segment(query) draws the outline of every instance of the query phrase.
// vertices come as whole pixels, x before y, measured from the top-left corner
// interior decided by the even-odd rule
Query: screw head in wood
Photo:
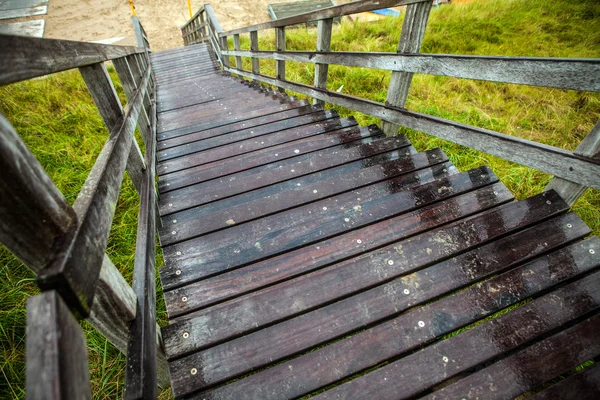
[[[426,324],[422,321],[419,321],[418,324],[419,327],[424,327],[425,325]]]
[[[568,229],[569,228],[572,228],[572,224],[568,223],[570,224],[567,224]]]
[[[184,332],[182,336],[183,336],[184,340],[185,339],[189,338],[189,334],[188,332]]]
[[[176,275],[180,275],[181,274],[181,270],[177,270],[175,273]]]
[[[195,375],[197,374],[197,370],[196,368],[192,368],[190,372],[192,374],[190,375]]]
[[[591,254],[595,254],[595,250],[593,249],[589,249],[589,253]]]
[[[184,302],[187,302],[188,298],[184,296],[184,298],[183,296],[181,300]]]
[[[448,358],[445,356],[443,356],[442,359],[446,364],[448,362]]]
[[[553,203],[549,200],[548,200],[545,202],[549,205],[550,205]]]
[[[179,251],[175,253],[177,254],[175,255],[179,255],[183,254]]]
[[[388,260],[388,264],[391,265],[395,264],[394,263],[394,261],[392,260]]]
[[[410,292],[409,289],[405,289],[404,288],[403,293],[407,295],[411,293]]]
[[[359,238],[356,242],[359,244],[363,243],[362,242],[361,238],[360,240]]]

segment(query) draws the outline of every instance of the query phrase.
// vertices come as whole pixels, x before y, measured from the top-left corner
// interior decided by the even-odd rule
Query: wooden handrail
[[[319,10],[267,22],[227,31],[220,32],[218,36],[225,37],[237,34],[294,25],[303,24],[308,22],[333,18],[380,9],[388,7],[403,6],[425,2],[430,0],[362,0],[320,9]]]
[[[8,84],[63,71],[144,52],[143,48],[72,41],[29,37],[0,35],[0,85]]]

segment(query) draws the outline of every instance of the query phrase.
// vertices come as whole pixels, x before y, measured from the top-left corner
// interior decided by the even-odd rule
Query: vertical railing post
[[[239,34],[234,34],[234,50],[239,51],[241,50],[240,38]],[[240,70],[244,70],[243,69],[242,59],[240,55],[235,57],[236,64],[236,68]]]
[[[228,41],[227,36],[225,36],[220,38],[220,42],[221,50],[227,51],[228,49]],[[222,55],[222,62],[224,67],[229,67],[230,65],[230,59],[228,55]]]
[[[276,50],[284,52],[286,51],[286,36],[285,27],[277,27],[276,30]],[[276,79],[279,81],[286,81],[286,66],[284,60],[278,60],[276,66]],[[286,91],[282,88],[277,88],[281,93]]]
[[[202,42],[207,40],[206,26],[202,26],[201,31]],[[206,11],[202,11],[199,15],[201,25],[205,24],[206,23],[205,12]]]
[[[558,177],[554,177],[544,190],[555,190],[569,206],[573,206],[576,201],[584,194],[587,189],[586,186]],[[584,157],[600,159],[600,120],[582,141],[573,153]]]
[[[316,52],[326,52],[330,51],[331,37],[332,33],[333,19],[331,18],[318,21]],[[318,63],[315,65],[314,82],[314,87],[321,89],[326,89],[328,73],[328,64],[322,64]],[[314,99],[312,104],[323,104],[323,100]]]
[[[256,31],[251,31],[250,34],[250,50],[253,52],[258,51],[259,47],[258,42],[258,32]],[[260,68],[259,59],[255,57],[252,57],[252,73],[255,74],[260,74]]]
[[[422,43],[426,28],[428,19],[432,5],[432,1],[427,1],[408,5],[406,11],[397,53],[418,53]],[[386,105],[403,108],[405,106],[414,73],[393,71],[386,100]],[[382,121],[381,127],[386,136],[396,135],[400,126],[387,121]]]
[[[134,30],[136,38],[137,45],[138,47],[145,48],[145,39],[144,41],[141,25],[139,20],[137,16],[132,16],[132,21],[134,26]]]

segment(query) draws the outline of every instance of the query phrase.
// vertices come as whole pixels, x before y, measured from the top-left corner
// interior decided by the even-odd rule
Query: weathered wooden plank
[[[202,130],[162,141],[158,145],[159,151],[163,151],[167,149],[187,144],[236,132],[264,126],[269,126],[276,123],[282,122],[289,118],[293,118],[304,115],[315,113],[323,110],[323,107],[307,106],[285,110],[278,112],[226,125],[219,126],[211,129]]]
[[[387,181],[420,169],[447,162],[448,158],[441,150],[435,149],[430,152],[404,156],[394,159],[379,159],[381,163],[373,162],[367,168],[362,161],[327,170],[240,195],[201,207],[197,207],[176,213],[163,221],[163,226],[160,231],[162,245],[167,245],[230,227],[233,220],[236,225],[288,209],[319,200],[351,190],[357,190],[361,187],[379,182],[392,183]],[[174,236],[171,231],[177,232]]]
[[[140,195],[140,206],[137,231],[133,281],[133,289],[136,295],[136,315],[130,326],[130,339],[128,344],[125,383],[125,399],[153,399],[157,397],[157,374],[155,337],[156,339],[156,293],[155,270],[155,237],[156,229],[155,200],[156,196],[155,187],[155,170],[153,165],[155,157],[156,130],[153,128],[150,140],[151,145],[146,148],[145,162],[150,167],[145,170],[143,186]]]
[[[600,390],[600,364],[596,363],[592,366],[588,367],[582,371],[568,377],[530,397],[533,400],[566,400],[571,399],[594,400]]]
[[[37,278],[38,285],[44,289],[56,289],[75,313],[87,318],[91,307],[114,212],[114,205],[117,200],[136,124],[142,105],[142,99],[146,92],[151,71],[148,70],[134,98],[128,105],[122,122],[116,126],[102,150],[73,207],[78,219],[77,223],[70,232],[69,236],[62,239],[59,245],[59,254],[52,262],[40,272]]]
[[[234,195],[253,190],[327,169],[337,167],[349,163],[356,164],[360,162],[362,167],[366,167],[382,161],[410,155],[409,142],[403,137],[399,137],[392,140],[366,140],[345,145],[344,148],[336,148],[310,154],[304,156],[266,165],[237,173],[224,178],[186,187],[178,190],[161,193],[161,214],[164,215],[227,198]],[[169,208],[168,204],[173,204]]]
[[[571,206],[584,194],[587,189],[585,185],[578,184],[558,177],[554,177],[544,190],[554,190],[561,195],[566,202]],[[586,136],[573,153],[585,157],[600,159],[600,120]]]
[[[79,324],[57,292],[53,290],[28,298],[27,302],[26,385],[26,399],[36,400],[49,399],[54,400],[79,399],[91,399],[91,393],[87,357],[87,349],[84,336]]]
[[[247,139],[236,143],[232,143],[191,155],[161,162],[157,166],[158,174],[162,175],[175,172],[232,157],[238,157],[243,154],[258,151],[264,151],[268,148],[286,143],[294,142],[301,139],[341,129],[357,126],[355,119],[343,119],[335,118],[331,111],[326,111],[325,120],[296,127],[289,128],[269,135],[262,136],[260,142],[254,139]]]
[[[351,109],[431,135],[523,165],[590,187],[600,189],[600,162],[579,156],[569,151],[485,129],[467,125],[449,120],[412,111],[385,106],[379,103],[335,92],[321,90],[308,86],[287,81],[283,82],[261,75],[257,75],[244,71],[237,72],[233,69],[226,69],[231,72],[300,93]]]
[[[589,247],[599,250],[600,244],[597,238],[592,238],[537,259],[527,264],[429,304],[363,331],[355,335],[266,370],[201,395],[215,399],[238,398],[242,392],[245,399],[267,399],[299,397],[389,359],[415,349],[432,340],[485,317],[582,274],[598,268],[598,261],[589,254]],[[315,368],[314,365],[332,365],[336,368]]]
[[[167,187],[171,189],[176,189],[234,173],[259,166],[303,155],[328,148],[374,136],[379,136],[381,133],[377,127],[363,127],[353,126],[353,127],[337,130],[272,147],[267,151],[248,153],[235,158],[226,159],[202,165],[179,172],[165,175],[160,178],[159,187]]]
[[[48,8],[46,4],[42,6],[33,7],[25,8],[21,8],[9,10],[4,10],[0,11],[0,20],[34,16],[47,14]]]
[[[0,24],[0,34],[7,35],[14,35],[36,37],[41,38],[44,34],[45,20],[34,20],[32,21],[18,22],[14,23]]]
[[[412,4],[407,7],[402,28],[397,53],[418,53],[420,49],[424,36],[430,12],[433,3],[429,1],[416,4]],[[413,76],[411,72],[398,72],[394,71],[391,77],[385,104],[393,107],[404,108],[408,95]],[[382,121],[381,128],[385,135],[389,136],[397,134],[400,126],[387,121]]]
[[[449,222],[478,213],[510,201],[513,197],[502,184],[498,183],[469,193],[465,193],[438,203],[427,205],[417,210],[367,226],[315,244],[309,247],[302,248],[219,275],[169,291],[165,292],[166,309],[172,317],[241,295],[325,266],[333,262],[358,255],[363,252],[410,236]],[[355,245],[357,239],[369,236],[369,240],[359,247]],[[188,302],[178,301],[183,297],[188,297]],[[428,215],[427,219],[422,219],[422,215]],[[304,261],[310,259],[310,264]]]
[[[402,278],[303,316],[297,320],[267,333],[254,335],[253,343],[295,332],[291,327],[305,327],[299,331],[312,333],[304,335],[307,339],[295,338],[290,346],[298,351],[304,341],[306,349],[375,321],[469,284],[470,280],[478,276],[482,278],[503,269],[528,257],[564,244],[566,236],[573,240],[589,233],[589,229],[581,222],[565,236],[564,225],[546,224],[545,229],[554,228],[543,247],[535,239],[520,247],[518,240],[504,240],[515,249],[510,255],[503,254],[503,246],[489,245],[484,248],[487,252],[476,249],[465,256],[456,256],[462,251],[470,250],[487,242],[530,225],[556,213],[556,208],[532,212],[523,219],[517,219],[509,225],[498,224],[509,211],[522,213],[526,205],[506,207],[467,220],[455,222],[448,227],[435,229],[333,265],[189,315],[174,322],[163,331],[169,358],[178,356],[187,350],[199,349],[220,341],[225,337],[232,337],[324,305],[402,276]],[[479,270],[471,269],[472,274],[465,274],[461,267],[467,268],[472,257],[485,261],[480,264],[488,265],[488,257],[503,259],[490,266],[479,266]],[[177,329],[188,331],[193,338],[189,342],[178,337],[175,342],[182,347],[174,351],[172,334]],[[264,362],[275,356],[285,356],[286,352],[278,353],[274,346],[267,358],[253,357]],[[317,332],[329,319],[341,318],[333,326],[321,332]],[[209,329],[199,333],[194,328],[199,317]],[[442,260],[453,255],[453,260],[416,272],[423,267]],[[518,237],[530,239],[544,231],[538,229]],[[403,292],[409,285],[414,295],[407,297]],[[237,315],[226,322],[223,315]],[[569,219],[568,224],[577,221],[575,217]],[[449,274],[443,273],[445,267]]]
[[[316,49],[317,53],[322,52],[329,52],[330,50],[333,19],[329,18],[330,19],[318,20],[317,36]],[[314,86],[321,89],[327,89],[328,67],[328,63],[316,63],[314,75]],[[322,101],[315,99],[313,104],[322,104]]]
[[[598,309],[600,305],[600,292],[594,289],[600,282],[600,272],[594,274],[535,300],[507,314],[409,356],[326,392],[316,398],[325,399],[343,398],[348,399],[383,398],[409,398],[443,381],[456,376],[512,350],[571,321]],[[464,351],[469,348],[476,348],[478,351]]]
[[[276,113],[306,106],[309,103],[303,100],[301,101],[294,101],[289,103],[277,104],[274,103],[272,106],[263,106],[262,108],[258,108],[250,106],[243,114],[237,115],[224,115],[222,119],[203,123],[195,123],[185,127],[169,131],[159,132],[158,139],[160,141],[201,131],[229,125],[236,123],[270,115]]]
[[[93,64],[136,53],[141,51],[141,49],[130,47],[71,41],[17,36],[0,36],[0,51],[3,55],[0,59],[0,85],[3,85],[66,70],[83,66]]]
[[[337,65],[388,70],[402,72],[418,73],[488,81],[599,92],[600,88],[597,77],[600,72],[600,59],[513,57],[481,56],[442,54],[404,54],[365,52],[311,52],[289,51],[283,53],[275,51],[228,51],[225,55],[274,59],[275,60]]]
[[[190,155],[195,153],[202,152],[222,146],[238,143],[242,145],[251,139],[260,140],[261,144],[265,139],[277,134],[281,131],[289,132],[290,129],[297,128],[307,125],[312,125],[323,124],[329,120],[339,120],[339,114],[334,110],[329,110],[325,111],[315,110],[316,112],[293,117],[277,122],[266,125],[255,127],[251,130],[246,129],[235,132],[231,132],[226,135],[213,136],[209,138],[166,150],[161,150],[158,155],[158,161],[160,162]],[[241,149],[240,153],[244,152]]]
[[[315,202],[311,204],[244,224],[164,248],[166,266],[161,269],[162,285],[168,290],[177,286],[246,265],[252,262],[338,235],[352,228],[355,229],[390,217],[414,210],[432,201],[444,199],[465,191],[469,191],[496,182],[497,178],[486,167],[452,176],[452,168],[442,164],[389,182],[390,185],[378,184]],[[186,277],[175,281],[167,278],[174,277],[176,269],[181,271],[180,276]],[[198,261],[202,261],[202,269],[197,269]],[[436,190],[443,185],[447,190]]]
[[[436,399],[452,397],[497,399],[515,397],[528,391],[593,358],[597,357],[600,353],[600,315],[596,314],[588,319],[570,328],[533,345],[459,381],[425,397],[427,399]],[[496,390],[497,386],[502,388],[502,393]]]
[[[302,24],[307,22],[337,17],[379,9],[394,6],[400,6],[427,1],[429,0],[362,0],[323,9],[291,17],[254,25],[219,33],[220,36],[229,36],[237,34],[293,25]]]

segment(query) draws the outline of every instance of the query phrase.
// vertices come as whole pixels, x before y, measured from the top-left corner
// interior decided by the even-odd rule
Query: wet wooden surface
[[[157,83],[159,206],[162,223],[159,233],[165,261],[160,273],[170,323],[162,331],[175,397],[210,399],[284,399],[313,395],[326,399],[449,398],[512,398],[528,392],[539,398],[596,398],[599,380],[598,367],[574,371],[575,366],[600,357],[600,241],[553,190],[518,202],[486,166],[459,172],[440,149],[417,152],[404,135],[386,139],[376,126],[362,127],[352,118],[341,118],[335,111],[223,74],[205,44],[152,54]]]

